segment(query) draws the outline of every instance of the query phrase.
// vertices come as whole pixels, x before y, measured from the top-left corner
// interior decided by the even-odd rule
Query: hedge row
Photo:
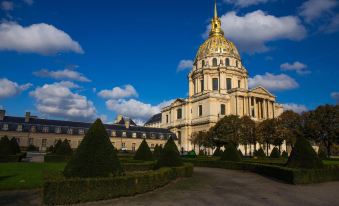
[[[244,170],[254,172],[266,176],[272,177],[283,181],[292,184],[306,184],[323,182],[330,181],[339,181],[339,167],[333,166],[322,169],[302,169],[290,168],[277,165],[272,165],[255,163],[245,162],[229,162],[225,161],[205,160],[199,160],[185,159],[185,162],[188,162],[200,167],[208,167],[228,169],[239,170]]]
[[[70,160],[71,156],[65,155],[49,154],[48,154],[44,156],[44,162],[66,162]]]
[[[15,155],[0,155],[0,163],[9,162],[21,162],[23,158],[27,157],[26,156],[26,153],[22,153],[24,152],[20,153],[19,153]]]
[[[153,161],[147,161],[149,162],[144,162],[128,163],[122,163],[122,166],[126,172],[139,171],[144,171],[153,170],[155,165],[155,162]]]
[[[126,176],[122,176],[105,178],[73,178],[67,179],[60,175],[52,174],[51,173],[46,176],[43,186],[43,200],[45,204],[72,204],[82,202],[96,201],[101,200],[110,199],[123,196],[130,196],[150,191],[165,185],[171,181],[179,177],[188,177],[193,175],[193,164],[185,164],[185,166],[169,168],[162,168],[158,170],[141,173],[130,174]]]

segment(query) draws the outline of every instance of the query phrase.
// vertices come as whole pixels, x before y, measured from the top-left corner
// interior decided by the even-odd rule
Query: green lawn
[[[24,189],[30,189],[37,188],[42,186],[43,178],[43,171],[62,171],[66,163],[0,163],[0,190]]]

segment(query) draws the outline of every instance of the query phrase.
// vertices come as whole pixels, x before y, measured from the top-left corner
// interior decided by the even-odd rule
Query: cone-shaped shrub
[[[188,152],[186,156],[186,157],[191,158],[196,158],[197,156],[195,151],[193,150],[192,150]]]
[[[271,158],[280,158],[280,156],[281,156],[278,148],[276,147],[275,146],[271,152],[270,157]]]
[[[159,159],[162,152],[162,146],[159,146],[157,143],[154,149],[153,154],[154,159],[157,159],[155,160]]]
[[[323,160],[327,158],[327,152],[326,148],[322,145],[320,145],[318,151],[318,157]]]
[[[137,160],[149,161],[153,160],[153,155],[145,139],[143,139],[143,140],[135,154],[134,159]]]
[[[12,155],[16,153],[13,153],[10,141],[8,137],[6,136],[5,136],[1,138],[0,141],[0,155]]]
[[[66,166],[64,170],[64,175],[67,177],[105,177],[113,175],[118,175],[122,174],[122,168],[119,160],[114,150],[114,148],[110,140],[105,128],[100,119],[97,119],[92,125],[86,134],[84,138]]]
[[[242,157],[244,156],[241,150],[239,149],[238,148],[238,152],[241,158]]]
[[[55,153],[58,155],[71,155],[73,154],[73,150],[72,150],[68,140],[66,138],[56,149]]]
[[[17,138],[13,138],[10,140],[11,150],[13,154],[16,154],[21,152],[21,150],[16,139]]]
[[[283,158],[288,158],[288,153],[285,151],[283,151],[281,155]]]
[[[241,157],[238,151],[233,143],[228,143],[226,146],[225,150],[222,155],[221,158],[221,160],[226,161],[237,161],[235,162],[241,161]]]
[[[213,154],[213,156],[218,157],[222,157],[220,156],[224,153],[223,152],[220,148],[221,147],[217,147]]]
[[[323,167],[323,163],[322,162],[311,145],[307,139],[302,136],[299,136],[296,141],[289,158],[287,162],[287,167],[297,168],[314,169]]]
[[[177,146],[172,138],[169,138],[164,147],[159,159],[156,164],[156,167],[157,169],[163,167],[175,167],[180,166],[182,165],[182,161]]]
[[[266,156],[266,155],[263,149],[262,148],[258,148],[260,149],[254,152],[256,153],[254,155],[259,158],[265,158]]]
[[[54,147],[54,150],[51,152],[56,153],[56,151],[61,144],[62,144],[62,140],[59,139],[56,143]]]

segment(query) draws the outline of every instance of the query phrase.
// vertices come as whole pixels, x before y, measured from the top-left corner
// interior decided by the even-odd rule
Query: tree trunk
[[[331,152],[331,144],[328,140],[327,142],[327,146],[326,144],[327,150],[327,157],[330,158]]]
[[[250,150],[249,155],[252,156],[253,152],[252,151],[252,147],[251,146],[253,145],[249,144]]]
[[[279,148],[279,152],[281,155],[281,145],[279,143],[278,150]]]
[[[266,143],[266,155],[269,156],[268,152],[269,148],[268,147],[269,143],[267,141]]]

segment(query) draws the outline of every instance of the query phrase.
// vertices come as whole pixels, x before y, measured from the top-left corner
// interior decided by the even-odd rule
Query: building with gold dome
[[[217,8],[215,3],[214,16],[211,22],[211,28],[208,39],[200,46],[194,61],[193,67],[188,76],[189,90],[189,97],[176,100],[170,105],[162,109],[161,114],[157,114],[148,121],[144,126],[166,128],[171,130],[178,138],[178,142],[181,148],[185,151],[192,150],[193,146],[190,141],[192,134],[196,132],[209,130],[220,119],[227,115],[250,116],[253,120],[258,121],[279,116],[283,111],[282,106],[276,103],[276,97],[267,90],[260,86],[250,89],[248,87],[248,73],[242,62],[240,55],[234,43],[225,38],[224,33],[221,27],[221,22],[217,14]]]

